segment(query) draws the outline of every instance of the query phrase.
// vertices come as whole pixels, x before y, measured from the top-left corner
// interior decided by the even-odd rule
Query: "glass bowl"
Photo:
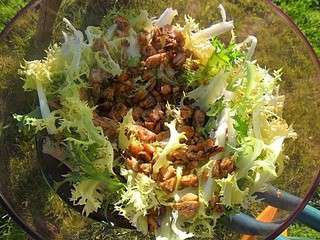
[[[226,9],[228,17],[234,19],[238,41],[242,41],[249,34],[258,37],[258,45],[255,57],[261,66],[266,66],[270,69],[283,69],[283,80],[281,84],[281,92],[286,95],[284,117],[294,128],[299,136],[297,140],[287,142],[285,150],[287,157],[283,174],[272,185],[299,197],[303,200],[291,211],[279,211],[275,220],[281,223],[279,228],[267,236],[258,237],[262,239],[273,239],[285,230],[307,203],[320,180],[319,170],[320,152],[320,97],[320,66],[319,61],[305,37],[288,17],[270,1],[240,0],[178,0],[174,1],[164,0],[138,0],[96,1],[75,0],[71,1],[63,1],[57,14],[54,10],[60,1],[52,1],[46,10],[47,18],[41,17],[41,1],[33,1],[14,18],[0,35],[0,56],[1,60],[0,85],[0,194],[1,202],[15,220],[32,238],[44,240],[53,239],[150,239],[131,229],[114,228],[105,222],[100,222],[84,217],[64,202],[51,188],[42,173],[36,154],[35,139],[24,137],[17,129],[17,124],[12,118],[13,113],[28,113],[37,102],[36,95],[23,91],[18,70],[24,59],[37,59],[43,55],[42,51],[48,43],[62,40],[61,30],[63,30],[62,18],[66,17],[77,27],[84,30],[87,25],[96,25],[103,20],[103,15],[119,7],[149,10],[151,15],[156,16],[169,6],[177,9],[179,13],[178,21],[182,20],[186,13],[199,21],[203,27],[219,19],[217,7],[221,2]],[[239,239],[239,235],[221,226],[217,231],[217,239]],[[261,203],[250,208],[246,213],[256,217],[267,204]],[[50,21],[57,16],[51,37]],[[42,34],[37,34],[37,30],[42,29]]]

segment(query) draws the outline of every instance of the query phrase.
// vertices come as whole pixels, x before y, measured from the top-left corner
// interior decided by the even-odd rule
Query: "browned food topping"
[[[89,95],[84,98],[98,106],[94,118],[95,126],[101,126],[105,134],[112,140],[116,140],[118,133],[118,125],[130,109],[132,109],[132,115],[136,125],[135,135],[138,141],[131,143],[128,148],[123,154],[126,166],[134,171],[152,177],[165,192],[172,193],[177,187],[176,165],[183,165],[183,172],[179,182],[180,188],[191,187],[197,187],[199,183],[198,177],[195,173],[195,169],[223,149],[215,144],[214,140],[203,137],[199,131],[205,124],[206,120],[205,112],[185,101],[183,106],[179,108],[181,117],[176,126],[178,132],[183,132],[187,139],[183,142],[188,147],[176,150],[168,156],[173,164],[165,168],[161,168],[157,174],[153,173],[154,156],[156,151],[155,146],[170,138],[170,133],[164,123],[171,121],[172,117],[166,107],[167,103],[177,106],[181,102],[184,92],[189,91],[189,87],[180,83],[176,78],[187,60],[191,56],[190,52],[184,49],[185,40],[183,34],[175,30],[173,26],[166,26],[153,29],[150,33],[144,32],[138,34],[138,44],[140,45],[141,61],[136,67],[121,66],[122,72],[119,76],[112,76],[100,68],[91,69],[89,82],[90,86]],[[176,209],[186,218],[193,218],[199,209],[199,200],[197,195],[189,193],[183,196],[180,201],[171,206]],[[217,160],[211,174],[215,177],[223,177],[235,170],[234,163],[229,159]],[[119,16],[115,18],[116,30],[115,34],[119,37],[127,38],[130,28],[129,22],[126,18]],[[158,210],[151,210],[147,216],[149,231],[154,231],[158,228],[157,223]],[[93,50],[101,54],[106,54],[107,42],[102,38],[94,40]],[[221,213],[219,199],[212,198],[211,202],[213,210]],[[129,42],[124,39],[122,46],[127,47]],[[206,172],[201,178],[209,177],[211,172]],[[199,66],[196,62],[193,67],[195,71]]]
[[[133,157],[128,158],[126,160],[126,164],[128,168],[136,172],[139,172],[140,168],[139,167],[139,163],[137,159]]]
[[[164,131],[160,132],[158,135],[157,133],[156,140],[160,142],[166,140],[167,138],[168,140],[170,136],[170,132],[168,131]]]
[[[102,38],[98,38],[94,40],[93,45],[92,47],[93,51],[100,51],[104,50],[107,46],[107,45],[104,39]]]
[[[173,166],[169,166],[166,168],[161,168],[159,174],[158,179],[160,180],[158,181],[163,181],[168,180],[168,179],[176,176],[176,171],[174,167]]]
[[[189,193],[185,195],[184,195],[178,203],[173,204],[173,208],[179,211],[179,213],[183,215],[185,218],[190,219],[194,217],[197,213],[200,205],[198,200],[198,196],[194,194],[190,193]]]
[[[157,220],[157,216],[154,210],[153,212],[152,212],[147,215],[148,231],[151,232],[155,232],[158,228]]]
[[[198,196],[196,194],[190,193],[189,193],[185,194],[185,195],[181,197],[180,202],[187,201],[198,201]]]
[[[213,195],[212,199],[209,202],[209,203],[212,208],[214,212],[222,213],[224,212],[224,208],[220,201],[220,198],[218,196],[214,195]]]
[[[139,106],[145,109],[155,106],[157,103],[155,99],[152,95],[147,95],[145,99],[139,103]]]
[[[141,165],[140,163],[140,167],[139,165],[141,171],[145,174],[148,175],[152,173],[152,164],[150,163],[142,163]]]
[[[128,147],[129,152],[134,156],[137,156],[140,152],[144,150],[144,149],[143,145],[137,142],[132,142]]]
[[[182,52],[180,52],[176,54],[173,59],[173,64],[179,67],[180,66],[181,66],[185,63],[186,59],[187,58],[186,53]]]
[[[123,103],[119,103],[115,105],[112,108],[110,113],[108,114],[110,118],[111,118],[119,122],[121,122],[124,116],[126,116],[126,115],[129,110],[126,105],[123,104]]]
[[[198,185],[198,177],[196,175],[192,174],[184,176],[182,176],[180,180],[180,183],[182,187],[197,187]]]
[[[198,109],[196,109],[193,116],[193,126],[197,127],[195,128],[202,127],[205,123],[205,119],[206,115],[205,112],[202,111]]]
[[[177,131],[179,132],[183,132],[187,138],[188,139],[192,138],[194,136],[195,132],[194,128],[191,126],[183,125],[181,125],[177,127]]]
[[[229,174],[236,170],[234,162],[229,158],[225,158],[222,160],[216,160],[212,171],[212,176],[218,178],[223,178],[228,176],[228,174]]]
[[[141,126],[137,126],[137,133],[138,137],[142,142],[146,143],[150,143],[155,141],[156,139],[156,134],[149,130]]]
[[[175,190],[177,179],[176,177],[171,177],[173,178],[170,178],[164,181],[159,183],[159,184],[162,188],[164,190],[171,193]]]
[[[152,158],[152,156],[146,152],[144,151],[140,151],[142,152],[139,152],[137,156],[139,160],[143,161],[144,162],[151,162]]]
[[[144,112],[144,109],[140,108],[142,107],[136,106],[133,108],[132,115],[134,120],[136,121],[140,120],[141,117]]]
[[[117,24],[117,29],[120,31],[116,32],[119,34],[117,35],[123,36],[127,35],[129,31],[130,26],[128,21],[125,17],[119,16],[117,16],[115,20],[116,26]],[[120,34],[123,33],[124,35]]]
[[[171,85],[167,84],[166,84],[162,86],[161,87],[161,94],[164,95],[168,95],[172,93],[172,89]]]
[[[145,153],[148,153],[152,158],[155,151],[155,149],[152,145],[148,144],[144,144],[143,146],[145,151],[147,152]]]
[[[194,111],[192,107],[185,105],[184,105],[180,108],[180,112],[181,116],[184,120],[188,120],[192,118],[193,114]]]
[[[111,119],[105,117],[101,117],[97,114],[94,114],[94,116],[93,121],[96,126],[100,126],[103,130],[105,136],[107,136],[110,140],[114,140],[117,138],[118,134],[119,123]]]
[[[186,148],[181,149],[181,148],[171,153],[171,160],[176,163],[179,163],[186,164],[190,170],[193,166],[197,167],[199,165],[196,162],[208,160],[209,158],[217,153],[221,152],[223,149],[214,144],[214,142],[212,139],[208,139],[193,145],[188,145],[188,147]]]
[[[169,55],[170,57],[169,53],[165,52],[166,53],[159,53],[151,56],[146,59],[145,64],[146,67],[151,68],[159,66],[162,63],[164,63],[168,61],[169,59]]]

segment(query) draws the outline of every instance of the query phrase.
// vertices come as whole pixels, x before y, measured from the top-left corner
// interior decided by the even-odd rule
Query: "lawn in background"
[[[280,6],[285,12],[287,12],[305,34],[313,46],[319,57],[320,55],[320,0],[274,0],[274,2]],[[0,208],[0,240],[25,240],[26,236],[19,227],[17,227],[3,209]],[[0,31],[4,28],[5,24],[16,14],[16,12],[28,2],[27,0],[0,0]],[[308,237],[314,239],[320,239],[320,234],[298,224],[295,224],[289,228],[289,233],[291,236],[302,237]],[[312,204],[313,204],[320,209],[320,187],[314,198]]]

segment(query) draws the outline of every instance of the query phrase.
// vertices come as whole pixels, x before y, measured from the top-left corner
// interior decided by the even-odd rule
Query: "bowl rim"
[[[278,6],[271,0],[263,0],[272,10],[279,18],[283,20],[290,29],[293,30],[296,35],[305,46],[314,65],[317,70],[316,77],[316,81],[320,81],[320,60],[312,46],[306,37],[299,28],[289,16]],[[273,232],[266,237],[265,240],[272,240],[278,237],[281,233],[287,229],[294,220],[305,207],[311,199],[317,188],[320,183],[320,167],[318,172],[315,176],[312,183],[309,188],[300,204],[296,208],[296,209],[290,212],[290,214],[278,228]],[[15,211],[5,197],[1,191],[0,193],[0,203],[10,216],[32,239],[39,240],[44,240],[47,239],[38,232],[31,229]],[[35,8],[39,6],[43,0],[31,0],[25,7],[18,11],[16,15],[7,23],[5,27],[0,33],[0,41],[6,38],[12,29],[16,21],[30,10]]]

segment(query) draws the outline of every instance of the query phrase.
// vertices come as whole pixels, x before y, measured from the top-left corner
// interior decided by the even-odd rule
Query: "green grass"
[[[278,4],[281,8],[287,12],[304,33],[307,37],[319,56],[320,54],[320,30],[319,32],[320,26],[320,0],[274,0],[274,2]]]
[[[311,43],[319,56],[320,54],[320,31],[319,33],[320,25],[320,0],[274,0],[284,11],[288,13],[297,24],[303,31]],[[10,217],[6,214],[4,210],[0,208],[0,240],[20,240],[26,239],[25,234],[15,224]],[[14,16],[16,12],[28,2],[27,0],[0,0],[0,30],[2,30],[8,20]],[[306,237],[314,239],[320,239],[320,234],[307,228],[304,226],[298,224],[294,224],[289,229],[289,236]],[[313,206],[320,208],[320,187],[312,202]]]
[[[0,0],[0,30],[3,29],[8,20],[9,20],[16,14],[17,10],[18,10],[24,6],[29,1],[25,0]]]

